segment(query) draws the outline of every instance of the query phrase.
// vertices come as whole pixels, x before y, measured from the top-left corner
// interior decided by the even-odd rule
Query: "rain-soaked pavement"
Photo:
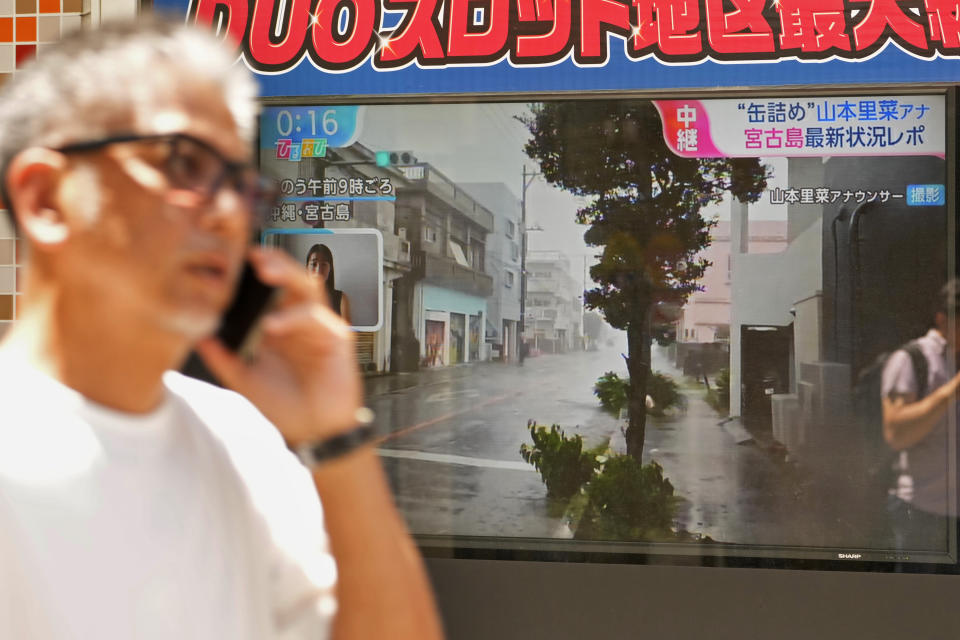
[[[674,416],[648,419],[643,461],[657,460],[682,499],[674,518],[681,528],[707,535],[716,541],[754,545],[811,545],[811,539],[821,528],[811,520],[797,471],[768,449],[763,440],[749,439],[722,424],[723,419],[705,402],[706,388],[687,379],[683,390],[688,402],[686,413]],[[673,376],[675,380],[683,380],[682,375],[654,350],[654,369]],[[622,437],[614,439],[614,447],[625,452],[625,444]]]
[[[530,441],[526,426],[529,417],[541,424],[559,423],[567,433],[581,433],[589,445],[609,442],[615,450],[624,448],[620,422],[601,412],[591,388],[603,372],[613,370],[626,375],[620,349],[613,349],[529,358],[522,368],[515,364],[483,363],[367,380],[368,403],[377,413],[386,436],[379,446],[401,509],[413,533],[505,537],[562,538],[572,535],[555,507],[551,510],[541,478],[519,455],[520,444]],[[658,460],[682,500],[675,515],[678,527],[709,536],[717,541],[755,545],[807,545],[821,541],[823,527],[811,514],[809,501],[801,490],[796,471],[751,439],[738,445],[738,437],[704,401],[704,389],[688,381],[683,389],[689,400],[686,414],[648,420],[644,458]],[[654,368],[681,378],[659,351],[654,351]]]
[[[367,380],[368,405],[376,411],[382,428],[391,433],[380,447],[401,509],[414,533],[486,536],[567,537],[571,534],[562,522],[561,514],[551,512],[540,477],[519,455],[520,444],[530,441],[526,425],[531,418],[542,424],[559,423],[568,434],[580,433],[588,445],[607,443],[619,426],[616,420],[600,411],[592,391],[594,382],[606,371],[624,369],[623,359],[617,350],[542,356],[527,359],[523,368],[515,364],[483,363]]]

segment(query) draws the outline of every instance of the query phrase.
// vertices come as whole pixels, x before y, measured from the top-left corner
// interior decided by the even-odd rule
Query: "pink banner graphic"
[[[674,153],[682,157],[722,157],[726,156],[715,145],[712,138],[709,118],[703,104],[696,100],[659,100],[654,103],[661,117],[665,141]]]
[[[664,141],[675,154],[688,158],[737,157],[905,156],[945,156],[945,102],[942,96],[903,95],[874,95],[870,96],[719,99],[713,100],[670,100],[654,101],[662,120]],[[711,121],[719,125],[712,129]]]

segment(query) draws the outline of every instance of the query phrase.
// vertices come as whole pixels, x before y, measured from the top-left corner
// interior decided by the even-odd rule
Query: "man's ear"
[[[69,234],[69,226],[57,200],[57,189],[67,161],[61,153],[48,149],[36,147],[26,149],[15,156],[10,163],[5,177],[7,198],[14,213],[22,235],[29,238],[36,250],[51,249],[63,243]]]

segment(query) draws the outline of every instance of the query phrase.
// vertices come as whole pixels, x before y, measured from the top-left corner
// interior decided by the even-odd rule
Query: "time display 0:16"
[[[311,136],[321,135],[334,136],[339,130],[339,124],[336,118],[336,109],[324,109],[320,114],[314,109],[305,110],[309,124]],[[288,136],[295,131],[301,133],[301,113],[294,114],[290,110],[282,109],[277,112],[276,119],[277,132],[282,136]]]

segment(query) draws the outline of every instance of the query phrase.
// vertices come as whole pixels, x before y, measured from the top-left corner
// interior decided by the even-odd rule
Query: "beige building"
[[[682,309],[677,325],[677,342],[681,344],[728,343],[730,338],[731,288],[732,263],[730,221],[720,221],[712,231],[711,244],[698,254],[698,258],[706,259],[711,263],[700,282],[702,290],[692,294]],[[783,252],[787,245],[787,224],[785,220],[753,220],[748,224],[747,253],[756,254],[770,254]]]
[[[541,251],[528,251],[526,263],[527,283],[525,306],[525,326],[526,340],[533,353],[562,353],[579,348],[582,343],[582,282],[571,275],[571,264],[569,256],[560,251],[545,250]]]

